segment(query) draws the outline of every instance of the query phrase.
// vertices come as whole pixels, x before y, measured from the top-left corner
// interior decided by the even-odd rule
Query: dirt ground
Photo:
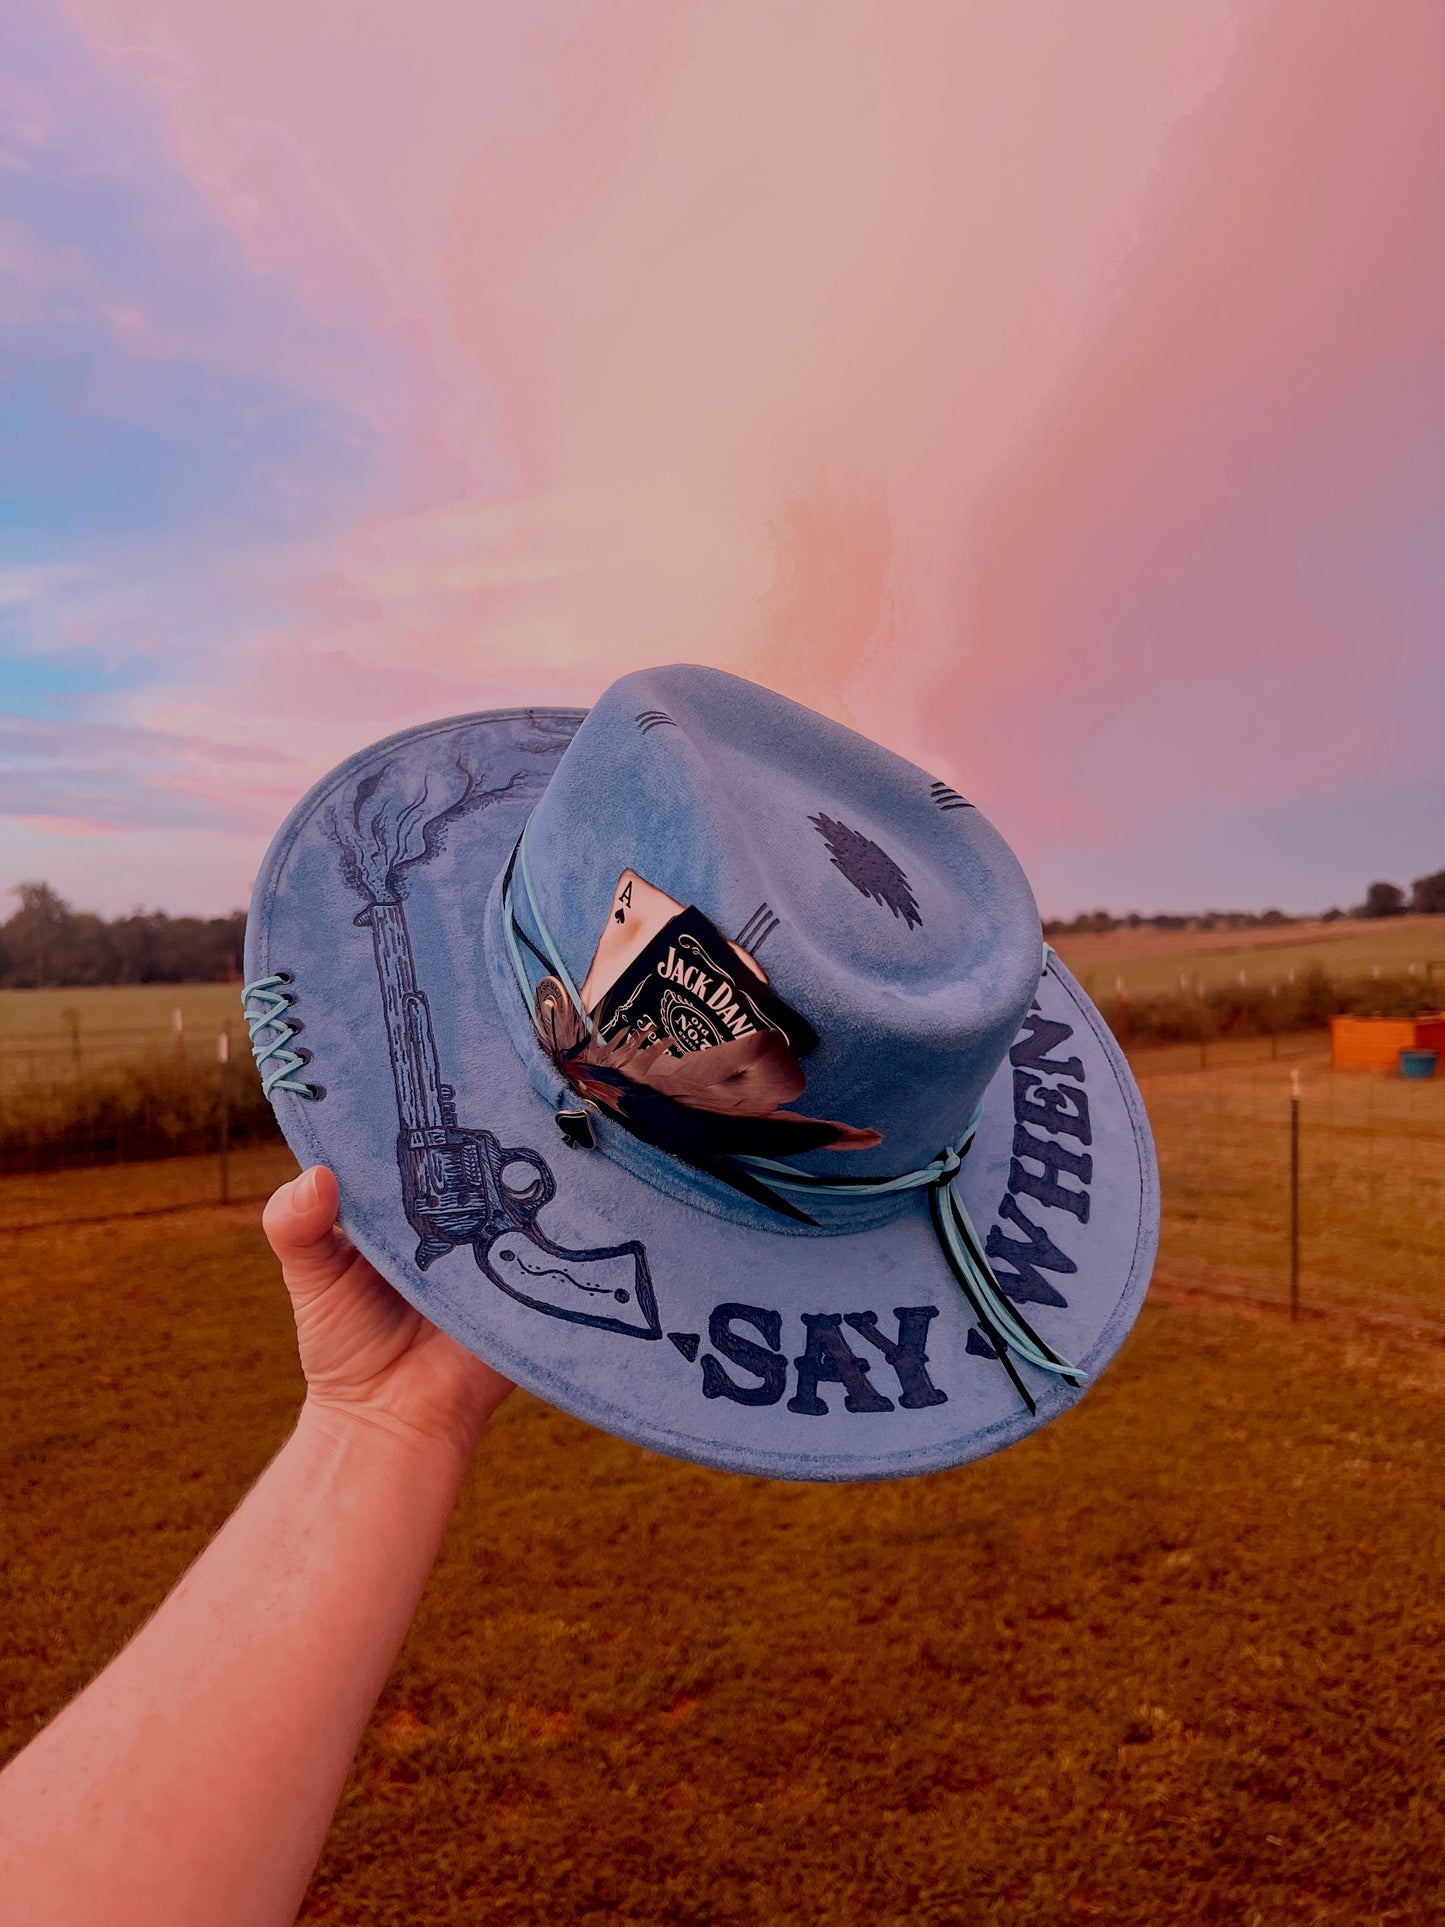
[[[710,1473],[624,1446],[518,1394],[479,1453],[413,1631],[367,1735],[302,1918],[375,1927],[628,1922],[727,1927],[758,1923],[1213,1923],[1350,1927],[1437,1921],[1445,1910],[1445,1348],[1435,1330],[1380,1329],[1337,1315],[1296,1325],[1229,1290],[1279,1305],[1278,1122],[1283,1070],[1260,1064],[1252,1114],[1242,1064],[1216,1101],[1207,1075],[1141,1065],[1164,1153],[1166,1281],[1115,1366],[1072,1414],[985,1464],[906,1483],[804,1488]],[[9,1604],[0,1633],[0,1750],[20,1746],[142,1622],[285,1436],[301,1391],[284,1301],[250,1204],[0,1235],[5,1346],[0,1371],[0,1504]],[[1400,1219],[1404,1189],[1376,1199],[1402,1223],[1408,1260],[1363,1268],[1349,1287],[1403,1295],[1429,1326],[1440,1295],[1440,1244],[1426,1217]],[[1323,1185],[1315,1200],[1314,1278],[1354,1267],[1365,1194]],[[78,1175],[30,1183],[9,1218],[55,1214]],[[162,1204],[178,1202],[175,1171],[149,1180]]]

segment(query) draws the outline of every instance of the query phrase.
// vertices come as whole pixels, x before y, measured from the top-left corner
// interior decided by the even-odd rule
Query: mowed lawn
[[[1445,1347],[1354,1327],[1150,1303],[1117,1365],[1065,1420],[985,1464],[904,1484],[806,1488],[713,1474],[619,1444],[518,1394],[504,1407],[476,1461],[409,1642],[365,1740],[303,1918],[369,1927],[554,1923],[1067,1923],[1335,1923],[1347,1927],[1438,1921],[1445,1909]],[[252,1206],[27,1234],[3,1233],[3,1492],[8,1604],[0,1635],[4,1749],[18,1747],[155,1607],[284,1437],[301,1394],[287,1309]]]
[[[244,1055],[246,1047],[240,984],[202,983],[0,990],[0,1080],[9,1085],[35,1079],[48,1081],[134,1059],[140,1053],[160,1053],[168,1063],[178,1053],[173,1012],[180,1010],[186,1061],[201,1064],[213,1061],[220,1032],[230,1029],[233,1050]]]
[[[1119,978],[1131,996],[1176,992],[1182,987],[1221,988],[1238,984],[1241,970],[1252,985],[1283,981],[1317,967],[1341,979],[1415,974],[1445,1002],[1445,916],[1407,916],[1398,918],[1346,920],[1330,924],[1318,922],[1234,931],[1163,931],[1122,928],[1108,933],[1062,936],[1050,940],[1088,992],[1110,1006]]]
[[[1120,976],[1132,996],[1177,991],[1183,975],[1187,986],[1221,987],[1237,983],[1242,968],[1249,982],[1270,983],[1317,966],[1342,979],[1414,972],[1445,996],[1445,916],[1409,916],[1211,932],[1128,929],[1050,939],[1088,991],[1108,1004]],[[54,1053],[62,1062],[72,1059],[77,1022],[83,1062],[92,1065],[172,1043],[174,1010],[180,1009],[189,1048],[213,1051],[216,1034],[228,1025],[238,1043],[244,1031],[239,983],[202,983],[0,990],[0,1064]]]

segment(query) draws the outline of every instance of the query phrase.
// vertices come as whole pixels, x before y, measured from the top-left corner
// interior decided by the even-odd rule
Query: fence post
[[[1297,1068],[1291,1074],[1290,1169],[1290,1312],[1291,1322],[1297,1322],[1299,1315],[1299,1209],[1300,1197],[1299,1174],[1300,1078]]]
[[[219,1121],[220,1203],[227,1204],[230,1199],[229,1166],[229,1049],[230,1035],[228,1026],[219,1033],[217,1040],[217,1056],[219,1064],[220,1098]]]

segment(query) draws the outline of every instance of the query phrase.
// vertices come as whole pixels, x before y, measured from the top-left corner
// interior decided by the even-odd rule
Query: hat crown
[[[797,703],[722,671],[681,665],[630,674],[610,687],[589,712],[534,809],[526,831],[530,876],[547,927],[575,982],[582,984],[609,919],[619,878],[630,869],[684,906],[693,905],[756,959],[774,990],[818,1032],[819,1044],[802,1062],[808,1084],[796,1110],[882,1132],[883,1142],[869,1151],[810,1155],[807,1168],[853,1176],[900,1173],[926,1163],[964,1130],[1018,1029],[1038,985],[1042,936],[1034,900],[1016,857],[977,810],[914,765]]]

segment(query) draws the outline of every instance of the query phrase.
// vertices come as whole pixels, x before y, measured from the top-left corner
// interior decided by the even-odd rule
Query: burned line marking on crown
[[[906,875],[898,865],[877,843],[837,820],[821,813],[809,818],[828,848],[833,865],[859,892],[888,909],[911,928],[922,924],[921,913]]]
[[[974,808],[971,803],[950,786],[941,782],[934,782],[930,788],[930,795],[935,806],[944,811]]]
[[[674,720],[664,712],[657,710],[639,712],[635,719],[643,735],[660,726],[669,726],[676,727]]]
[[[743,925],[734,940],[740,947],[755,956],[757,952],[778,927],[779,919],[764,901]]]

